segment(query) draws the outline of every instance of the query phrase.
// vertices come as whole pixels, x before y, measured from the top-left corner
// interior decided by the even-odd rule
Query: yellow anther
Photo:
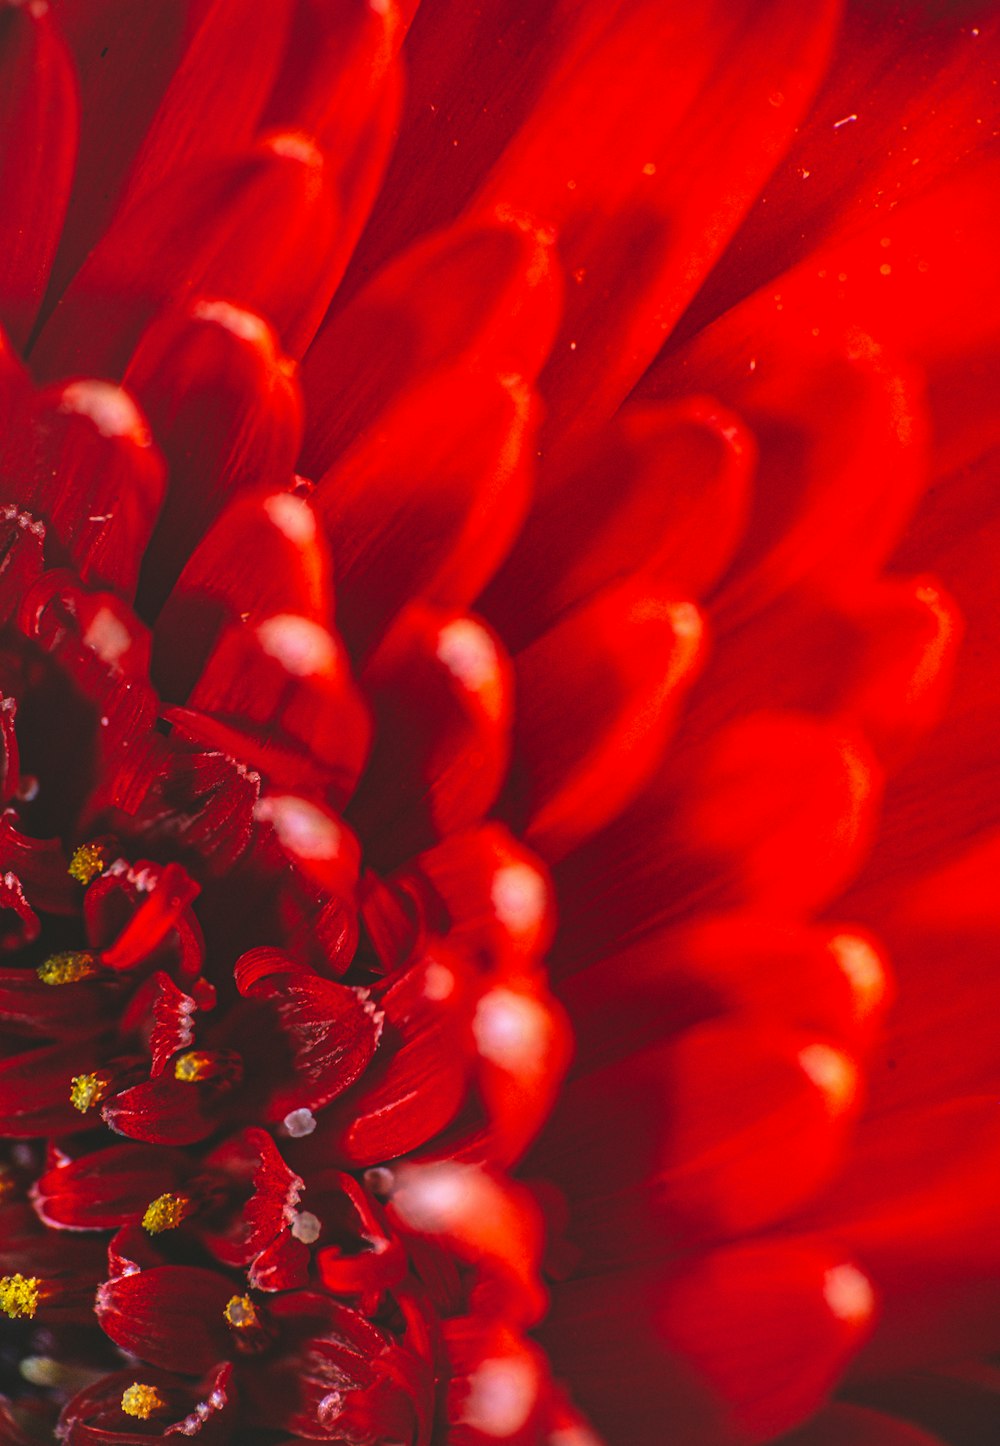
[[[43,983],[54,986],[77,982],[94,976],[97,971],[94,955],[80,951],[72,951],[55,954],[43,962],[36,970],[38,977]]]
[[[191,1212],[192,1203],[187,1196],[165,1193],[153,1200],[147,1207],[142,1220],[143,1226],[151,1235],[176,1228]]]
[[[88,843],[77,848],[72,857],[68,870],[69,875],[83,885],[87,885],[101,872],[105,865],[105,855],[100,846],[94,843]]]
[[[7,1165],[0,1165],[0,1202],[4,1202],[17,1192],[17,1180],[13,1171]]]
[[[209,1052],[190,1050],[178,1056],[174,1062],[174,1077],[182,1082],[197,1082],[205,1080],[213,1080],[221,1084],[234,1084],[242,1078],[243,1068],[241,1057],[234,1051],[221,1050]]]
[[[241,1331],[257,1327],[260,1323],[258,1314],[253,1302],[246,1296],[233,1296],[224,1309],[224,1315],[228,1323],[234,1328]]]
[[[123,1393],[121,1400],[121,1409],[127,1415],[143,1420],[148,1420],[154,1412],[163,1408],[166,1403],[155,1387],[134,1381]]]
[[[36,1312],[39,1300],[39,1280],[35,1277],[28,1277],[17,1273],[0,1277],[0,1308],[9,1316],[13,1318],[23,1317],[33,1318]]]
[[[73,1106],[81,1113],[85,1113],[103,1100],[107,1094],[111,1079],[101,1073],[87,1073],[73,1077],[71,1081],[70,1100]]]
[[[185,1082],[196,1082],[212,1076],[217,1072],[216,1063],[212,1055],[199,1051],[192,1050],[184,1053],[177,1058],[174,1065],[175,1079]]]

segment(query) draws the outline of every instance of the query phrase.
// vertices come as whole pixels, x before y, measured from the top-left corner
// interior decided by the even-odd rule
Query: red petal
[[[30,904],[37,910],[63,916],[77,914],[76,888],[68,872],[68,861],[60,840],[53,838],[34,838],[20,832],[17,827],[17,817],[13,810],[6,810],[0,817],[0,872],[16,874]]]
[[[791,0],[762,7],[728,0],[686,14],[651,0],[610,14],[605,5],[586,6],[581,49],[566,48],[563,64],[485,182],[478,201],[488,203],[498,198],[544,217],[558,229],[560,260],[576,284],[567,295],[567,315],[541,387],[552,417],[564,426],[587,425],[612,413],[632,387],[733,232],[794,132],[825,66],[838,10],[832,3],[803,9]]]
[[[534,979],[504,984],[486,991],[479,1000],[473,1022],[473,1032],[479,1056],[477,1067],[478,1081],[491,1128],[491,1157],[509,1163],[521,1154],[549,1114],[565,1074],[571,1051],[571,1029],[565,1013],[550,993]]]
[[[889,1373],[995,1350],[1000,1336],[1000,1313],[993,1284],[1000,1273],[1000,1254],[994,1225],[1000,1189],[1000,1153],[997,1127],[1000,1116],[994,1092],[987,1096],[949,1099],[923,1108],[898,1110],[862,1122],[844,1174],[808,1214],[799,1227],[819,1236],[834,1236],[864,1261],[883,1296],[882,1317],[859,1366],[861,1374]]]
[[[290,478],[301,441],[302,409],[292,363],[282,355],[275,336],[265,320],[223,301],[201,299],[180,313],[171,313],[154,323],[144,336],[126,371],[126,383],[141,402],[169,466],[170,485],[163,513],[144,564],[144,592],[150,612],[156,610],[187,559],[230,498],[248,487],[284,487]]]
[[[376,720],[374,753],[348,811],[375,864],[392,865],[447,834],[477,822],[485,815],[500,789],[507,765],[511,713],[512,670],[497,638],[475,618],[414,604],[403,613],[369,664],[361,681],[372,701]]]
[[[351,794],[367,753],[370,731],[369,716],[351,678],[347,656],[336,638],[322,625],[299,615],[284,613],[262,619],[255,627],[240,623],[225,630],[192,691],[187,709],[169,709],[167,715],[174,724],[208,746],[219,746],[261,772],[280,788],[313,787],[328,790],[340,803]]]
[[[273,83],[293,8],[292,0],[277,0],[263,11],[250,0],[214,0],[203,9],[203,19],[177,66],[131,166],[123,195],[122,210],[156,189],[166,179],[210,156],[228,153],[250,142]]]
[[[295,7],[288,41],[262,123],[264,128],[298,129],[317,136],[327,151],[348,155],[354,149],[370,109],[381,90],[395,50],[404,36],[397,5],[372,6],[365,0],[350,0],[333,8],[308,0]]]
[[[57,540],[87,583],[110,586],[130,596],[137,582],[139,566],[163,498],[164,478],[162,461],[152,444],[148,426],[129,396],[118,388],[102,382],[78,381],[41,393],[32,422],[32,442],[21,463],[9,469],[5,490],[22,506],[48,521],[51,541]]]
[[[125,835],[131,834],[147,843],[169,838],[171,850],[178,850],[184,858],[193,853],[197,870],[214,877],[226,873],[249,845],[261,780],[225,754],[209,752],[181,752],[179,746],[169,746],[160,734],[149,735],[147,749],[137,742],[91,798],[95,818],[107,809],[118,810],[113,826]]]
[[[543,489],[510,556],[486,594],[483,606],[516,651],[562,615],[606,586],[642,570],[649,579],[672,590],[675,597],[702,597],[729,561],[742,532],[749,504],[749,489],[756,453],[752,436],[734,416],[704,397],[656,406],[625,406],[609,426],[543,475]]]
[[[198,1435],[200,1446],[224,1446],[233,1439],[236,1410],[231,1388],[232,1365],[226,1361],[195,1386],[189,1378],[170,1376],[154,1367],[132,1368],[104,1376],[76,1395],[64,1406],[58,1424],[59,1439],[68,1446],[142,1446],[151,1441],[173,1441],[176,1436]],[[153,1387],[165,1402],[165,1412],[147,1423],[155,1429],[163,1425],[163,1432],[152,1436],[148,1429],[135,1433],[123,1424],[126,1419],[121,1404],[123,1393],[136,1382],[140,1383]]]
[[[528,970],[543,956],[551,940],[555,921],[551,885],[538,860],[518,843],[500,824],[488,824],[454,835],[425,853],[394,877],[395,888],[418,910],[417,931],[448,935],[448,942],[470,958],[515,973]],[[378,897],[372,900],[377,915]]]
[[[255,811],[260,823],[274,828],[259,831],[251,877],[264,881],[272,897],[275,920],[289,957],[327,977],[339,977],[353,963],[360,934],[355,901],[359,855],[358,843],[333,813],[304,798],[288,795],[267,795]]]
[[[509,798],[518,815],[526,819],[526,838],[548,858],[560,856],[619,812],[646,781],[658,760],[677,705],[696,674],[702,647],[702,623],[696,608],[652,589],[642,578],[606,589],[570,615],[515,658],[518,701],[515,755]]]
[[[321,479],[316,496],[333,553],[338,590],[338,624],[353,648],[368,652],[405,602],[424,596],[461,605],[476,594],[502,556],[520,521],[526,499],[523,459],[527,400],[522,384],[490,374],[457,370],[431,378],[406,392]]]
[[[589,1066],[610,1062],[718,1015],[738,1015],[808,1030],[853,1046],[860,1041],[869,1043],[893,994],[889,967],[879,946],[865,933],[851,928],[809,928],[778,919],[738,913],[710,916],[686,928],[669,927],[651,932],[622,952],[616,952],[559,980],[559,997],[573,1017],[577,1056]]]
[[[168,864],[147,888],[148,895],[115,943],[102,951],[101,961],[106,967],[117,970],[126,970],[149,958],[178,926],[182,916],[200,892],[200,888],[178,864]]]
[[[223,1311],[235,1292],[232,1281],[213,1271],[195,1267],[163,1265],[119,1276],[100,1285],[94,1310],[102,1329],[117,1345],[151,1364],[190,1375],[204,1372],[231,1353],[234,1342]]]
[[[835,1403],[825,1408],[811,1423],[787,1437],[786,1446],[946,1446],[941,1438],[929,1435],[921,1430],[878,1412],[847,1404]]]
[[[168,697],[185,701],[224,623],[245,619],[253,624],[280,612],[297,614],[324,625],[333,613],[332,584],[326,546],[310,503],[285,491],[241,498],[231,504],[189,560],[156,623],[156,669]]]
[[[190,1047],[194,1039],[194,1016],[198,1006],[195,999],[181,990],[170,977],[161,971],[154,975],[149,982],[153,990],[151,1009],[152,1019],[148,1042],[151,1057],[150,1072],[154,1078],[162,1074],[171,1058],[179,1052]],[[130,1022],[128,1013],[123,1021],[123,1028],[127,1029]],[[144,1015],[149,1008],[148,1003],[143,1010]]]
[[[476,1266],[480,1274],[480,1295],[509,1322],[527,1325],[535,1322],[544,1308],[544,1298],[536,1280],[542,1239],[539,1215],[533,1199],[525,1189],[475,1167],[449,1161],[422,1165],[402,1165],[395,1173],[395,1182],[388,1210],[391,1219],[405,1230],[439,1239],[461,1259]]]
[[[222,295],[240,307],[267,315],[292,354],[309,339],[328,301],[326,270],[336,221],[320,157],[306,137],[286,136],[263,141],[243,158],[218,163],[193,176],[170,181],[118,217],[89,256],[45,326],[31,361],[45,377],[79,370],[84,357],[89,369],[120,377],[144,330],[166,305],[181,306],[194,295]]]
[[[5,623],[17,612],[25,596],[40,576],[43,565],[43,545],[46,531],[44,522],[19,509],[15,502],[0,506],[0,606],[0,618]]]
[[[670,395],[690,369],[750,424],[760,450],[755,503],[741,554],[717,605],[721,626],[737,626],[748,613],[802,581],[845,595],[877,573],[896,544],[926,481],[926,420],[919,376],[858,330],[844,334],[843,305],[808,299],[808,326],[798,312],[778,311],[769,293],[764,324],[762,301],[755,316],[745,318],[746,337],[716,336],[717,327],[648,377],[642,390]]]
[[[292,1057],[292,1078],[271,1090],[265,1109],[265,1118],[277,1122],[296,1109],[318,1110],[348,1087],[368,1065],[379,1039],[382,1019],[358,991],[329,981],[296,964],[271,948],[260,948],[243,955],[234,968],[237,986],[244,997],[269,1003],[277,1017]]]
[[[600,957],[612,943],[636,936],[656,923],[698,912],[748,906],[767,912],[806,913],[840,893],[865,856],[881,783],[879,771],[861,739],[803,715],[755,713],[669,759],[659,779],[624,816],[559,866],[559,887],[577,902],[561,937],[560,952],[576,959],[575,967]]]
[[[101,1064],[102,1050],[92,1039],[53,1044],[10,1056],[0,1064],[0,1113],[4,1118],[6,1135],[16,1139],[76,1133],[93,1128],[93,1116],[76,1111],[70,1100],[71,1081],[75,1076],[95,1071]]]
[[[171,0],[153,0],[139,8],[127,0],[63,0],[58,9],[59,21],[74,59],[81,86],[81,124],[79,156],[63,233],[54,267],[48,305],[52,304],[107,226],[121,193],[124,177],[189,40],[194,7]]]
[[[79,120],[77,87],[70,57],[45,7],[7,6],[0,23],[0,191],[4,198],[0,232],[0,318],[19,347],[27,340],[47,284],[67,204],[76,155]]]
[[[819,1407],[869,1330],[874,1300],[870,1285],[858,1269],[830,1251],[766,1241],[712,1252],[673,1279],[643,1273],[610,1275],[568,1283],[558,1289],[544,1338],[558,1372],[567,1378],[579,1403],[602,1431],[623,1432],[634,1446],[658,1446],[662,1439],[664,1398],[670,1400],[672,1429],[690,1441],[721,1443],[766,1440],[791,1428]]]
[[[181,1146],[197,1143],[207,1138],[217,1130],[227,1111],[229,1100],[225,1082],[212,1079],[189,1081],[176,1079],[170,1070],[156,1078],[144,1081],[109,1098],[101,1110],[104,1121],[114,1132],[136,1140],[160,1145]]]
[[[14,952],[35,941],[41,932],[41,922],[25,897],[21,884],[15,875],[7,873],[0,880],[0,952]]]
[[[103,1229],[116,1228],[139,1219],[149,1203],[161,1194],[174,1191],[185,1175],[185,1158],[162,1148],[128,1144],[83,1154],[76,1160],[59,1152],[32,1188],[32,1201],[42,1221],[49,1226],[74,1229]]]
[[[460,961],[438,945],[394,982],[378,1001],[385,1015],[380,1053],[359,1082],[321,1118],[317,1131],[301,1149],[304,1158],[318,1162],[333,1162],[354,1169],[398,1157],[418,1147],[446,1126],[456,1114],[466,1094],[471,1051],[468,1031],[471,1009],[469,971]]]
[[[558,285],[550,259],[551,239],[528,220],[500,213],[493,217],[449,229],[420,243],[397,259],[322,329],[305,360],[302,376],[309,421],[302,466],[309,475],[319,475],[366,428],[395,403],[415,377],[447,371],[462,359],[495,369],[497,374],[535,378],[551,343],[558,312]]]
[[[852,1121],[861,1104],[856,1062],[826,1041],[738,1020],[700,1025],[671,1042],[572,1081],[548,1135],[559,1182],[578,1202],[576,1237],[593,1259],[620,1264],[663,1255],[683,1242],[744,1235],[774,1224],[815,1195],[841,1163]]]
[[[0,969],[0,1011],[4,1029],[12,1033],[64,1039],[79,1034],[95,1034],[112,1021],[120,1001],[113,987],[91,981],[51,985],[42,982],[33,969]]]

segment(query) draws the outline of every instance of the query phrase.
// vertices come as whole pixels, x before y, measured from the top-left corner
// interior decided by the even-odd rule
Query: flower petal
[[[344,1091],[364,1070],[375,1052],[382,1026],[381,1017],[362,992],[320,977],[270,948],[262,947],[245,953],[235,965],[236,985],[245,998],[267,1003],[273,1010],[291,1055],[290,1078],[271,1089],[265,1108],[265,1119],[276,1122],[297,1109],[318,1110]]]
[[[602,590],[514,658],[518,700],[513,767],[507,805],[526,826],[526,837],[546,858],[558,858],[621,811],[655,769],[679,702],[696,673],[702,652],[702,623],[695,606],[654,589],[641,577]]]
[[[527,498],[524,452],[529,398],[521,381],[463,367],[435,375],[411,388],[330,467],[318,484],[316,498],[333,554],[338,591],[338,624],[352,647],[362,654],[370,651],[391,619],[413,598],[428,597],[461,606],[476,594],[501,559],[521,519]]]
[[[290,478],[301,439],[302,416],[293,363],[282,355],[275,335],[264,320],[227,302],[201,299],[179,314],[167,314],[146,332],[126,371],[126,384],[142,404],[168,464],[170,479],[165,508],[144,564],[144,594],[149,612],[155,612],[190,554],[231,496],[250,486],[283,488]]]
[[[542,490],[507,561],[487,591],[483,606],[516,651],[559,618],[606,586],[640,571],[679,597],[702,597],[729,561],[742,532],[749,503],[749,486],[755,458],[754,439],[736,417],[705,397],[654,406],[625,406],[603,432],[544,472]]]
[[[198,1267],[163,1265],[120,1275],[99,1286],[95,1310],[101,1328],[117,1345],[153,1365],[191,1375],[206,1371],[232,1351],[232,1334],[224,1315],[225,1307],[234,1293],[232,1282],[220,1273]]]
[[[0,25],[0,193],[4,198],[0,229],[0,320],[18,346],[25,345],[47,285],[66,209],[75,164],[79,123],[77,87],[70,57],[47,8],[14,5],[5,6]]]
[[[322,158],[307,137],[279,136],[262,141],[242,157],[218,162],[192,175],[169,181],[117,218],[88,257],[42,330],[31,365],[46,377],[78,371],[85,356],[88,368],[120,377],[145,328],[165,306],[181,306],[195,295],[224,296],[238,306],[268,316],[291,355],[307,343],[326,307],[329,293],[327,269],[335,228],[334,204],[324,175]]]
[[[304,360],[302,379],[309,420],[302,469],[310,475],[321,475],[344,449],[406,390],[416,376],[448,371],[462,359],[489,367],[499,374],[535,378],[554,336],[559,297],[548,234],[528,220],[500,210],[494,216],[448,229],[425,240],[399,257],[324,325]]]
[[[366,668],[361,684],[372,701],[376,722],[374,751],[348,813],[366,843],[370,862],[391,866],[434,842],[437,838],[479,821],[488,811],[500,789],[507,767],[512,706],[512,669],[497,637],[475,617],[415,604],[403,612]]]

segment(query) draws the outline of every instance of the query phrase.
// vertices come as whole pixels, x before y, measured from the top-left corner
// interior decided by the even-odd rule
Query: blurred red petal
[[[317,788],[341,802],[351,794],[366,757],[371,729],[368,712],[349,673],[349,660],[339,641],[324,626],[298,614],[282,613],[261,620],[255,627],[240,622],[224,630],[195,685],[186,709],[168,709],[166,716],[179,728],[202,743],[221,748],[262,772],[277,788]]]
[[[403,253],[322,328],[303,365],[302,380],[310,419],[302,465],[312,475],[323,473],[354,438],[394,404],[417,376],[449,371],[459,361],[494,369],[499,374],[534,378],[548,352],[557,318],[559,289],[550,258],[551,240],[529,220],[499,211],[495,216],[447,229]]]
[[[0,20],[0,193],[4,197],[0,233],[0,321],[20,347],[28,338],[47,284],[66,209],[75,164],[79,123],[77,85],[70,57],[47,7],[8,5]]]
[[[338,625],[360,655],[370,651],[389,622],[407,602],[422,596],[462,606],[474,597],[502,557],[520,523],[527,500],[524,453],[528,398],[521,380],[463,368],[433,376],[410,388],[336,461],[319,482],[316,498],[333,554],[338,591]]]
[[[515,658],[518,704],[509,805],[526,824],[525,837],[547,858],[557,858],[613,818],[639,790],[657,764],[678,703],[695,676],[702,652],[702,621],[693,605],[651,588],[642,577],[607,588],[565,618]]]
[[[305,499],[283,491],[236,499],[195,549],[157,620],[155,631],[155,667],[167,696],[178,701],[185,701],[224,624],[245,621],[255,624],[274,614],[293,613],[325,625],[333,611],[329,557],[314,509]]]
[[[8,465],[4,489],[22,507],[45,519],[64,556],[70,557],[85,582],[113,587],[128,597],[134,590],[142,558],[163,499],[165,480],[162,460],[153,445],[146,421],[127,393],[107,383],[84,379],[47,390],[39,395],[31,422],[31,440]]]
[[[498,638],[477,618],[416,604],[404,611],[366,668],[361,684],[372,701],[376,721],[374,751],[348,813],[367,845],[370,861],[389,866],[433,843],[439,837],[475,823],[486,814],[500,790],[507,766],[512,708],[512,670]]]
[[[283,488],[289,481],[301,439],[302,411],[292,363],[282,355],[274,333],[264,320],[227,302],[201,299],[184,311],[161,318],[146,332],[126,371],[126,384],[141,402],[168,464],[170,480],[166,504],[144,564],[145,606],[155,612],[189,555],[231,497],[250,486]]]
[[[269,316],[285,348],[293,355],[309,341],[329,299],[327,273],[335,226],[335,211],[320,155],[307,137],[289,135],[269,138],[236,159],[215,162],[196,174],[169,181],[115,219],[72,281],[42,331],[31,364],[46,377],[78,370],[84,355],[89,368],[114,376],[121,376],[143,332],[161,309],[183,305],[196,295],[221,296],[239,307]]]
[[[515,647],[523,646],[563,614],[607,585],[641,570],[650,580],[675,590],[674,596],[702,597],[731,558],[745,523],[755,448],[752,436],[733,415],[703,397],[655,406],[625,406],[608,427],[544,474],[544,487],[511,554],[487,592],[483,606]]]

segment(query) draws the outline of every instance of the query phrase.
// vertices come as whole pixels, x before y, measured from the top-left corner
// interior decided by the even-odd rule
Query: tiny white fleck
[[[292,1111],[284,1118],[283,1125],[285,1131],[291,1138],[301,1138],[312,1134],[316,1127],[316,1120],[311,1110],[304,1107]]]

